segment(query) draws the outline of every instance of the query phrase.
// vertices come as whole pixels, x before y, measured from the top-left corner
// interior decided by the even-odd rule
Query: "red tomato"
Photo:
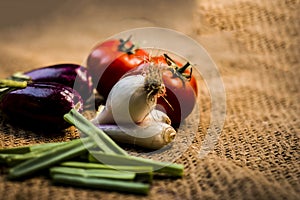
[[[187,69],[189,65],[188,62],[184,67],[181,63],[170,58],[166,55],[157,56],[149,58],[149,62],[153,62],[159,66],[167,66],[165,70],[163,70],[163,74],[162,78],[166,88],[166,95],[163,99],[162,97],[158,98],[157,107],[160,110],[166,113],[172,121],[172,125],[175,126],[180,125],[181,121],[185,119],[192,111],[196,102],[197,92],[197,83],[195,77],[190,74],[191,70]],[[136,68],[126,73],[125,76],[135,75],[143,73],[144,67],[146,65],[140,65]]]
[[[192,111],[196,102],[197,90],[197,83],[195,78],[189,73],[192,72],[186,68],[190,65],[187,63],[184,67],[181,63],[170,58],[167,55],[161,56],[151,58],[151,61],[160,64],[166,64],[170,67],[165,70],[164,69],[162,78],[166,88],[166,94],[165,98],[159,98],[157,104],[158,102],[157,108],[165,112],[170,118],[173,125],[179,125],[181,121],[185,119]]]
[[[106,99],[110,91],[116,82],[128,71],[136,67],[145,61],[148,57],[148,53],[141,49],[134,49],[135,46],[131,43],[130,38],[126,40],[117,40],[115,39],[106,41],[96,46],[89,55],[87,61],[87,67],[89,71],[92,76],[93,83],[99,93]]]
[[[189,82],[185,80],[179,75],[175,73],[170,69],[163,72],[163,81],[165,85],[166,89],[166,96],[163,98],[158,98],[157,107],[160,110],[166,113],[172,121],[172,125],[179,125],[181,121],[185,119],[192,111],[196,102],[196,95],[193,88]]]

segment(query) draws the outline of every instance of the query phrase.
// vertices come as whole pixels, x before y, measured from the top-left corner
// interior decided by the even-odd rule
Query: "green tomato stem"
[[[174,75],[175,76],[176,76],[182,79],[182,81],[185,81],[184,78],[188,80],[190,80],[192,75],[192,67],[191,67],[190,72],[191,73],[187,74],[184,73],[187,68],[191,66],[190,63],[188,62],[183,66],[179,68],[179,67],[173,59],[165,53],[166,54],[163,54],[166,61],[169,66],[172,66],[172,71]]]
[[[134,53],[135,45],[133,44],[129,47],[128,48],[125,46],[131,39],[132,35],[130,35],[126,40],[120,39],[120,45],[118,46],[118,50],[125,53],[129,54],[133,54]]]

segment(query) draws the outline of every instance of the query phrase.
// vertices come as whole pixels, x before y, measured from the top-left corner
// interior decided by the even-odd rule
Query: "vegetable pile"
[[[183,173],[183,165],[161,162],[143,158],[131,156],[106,135],[103,131],[95,126],[74,109],[73,109],[63,117],[70,123],[77,126],[77,128],[87,135],[86,137],[66,142],[41,144],[30,146],[10,148],[0,150],[0,162],[11,167],[8,172],[8,179],[13,180],[19,180],[34,175],[43,170],[48,170],[47,176],[50,176],[54,183],[59,184],[64,184],[76,186],[111,190],[141,194],[148,194],[153,176],[153,172],[174,177],[182,177]]]
[[[177,177],[183,177],[183,165],[168,163],[132,156],[116,143],[125,143],[137,147],[156,150],[166,147],[173,142],[177,134],[176,130],[192,111],[196,102],[197,94],[197,83],[192,71],[190,63],[183,64],[166,54],[152,57],[148,51],[137,47],[129,39],[109,40],[96,46],[90,53],[87,60],[86,67],[75,64],[67,63],[39,68],[23,73],[17,73],[6,79],[0,81],[0,111],[8,120],[21,126],[32,127],[44,130],[50,129],[61,130],[73,125],[82,133],[81,138],[66,142],[42,144],[22,147],[9,148],[0,150],[0,162],[9,166],[8,179],[21,179],[32,176],[43,170],[57,184],[63,184],[144,194],[148,194],[154,173],[164,174],[168,176]],[[95,93],[104,99],[104,104],[100,105],[94,119],[88,120],[81,114],[86,106],[92,101]]]

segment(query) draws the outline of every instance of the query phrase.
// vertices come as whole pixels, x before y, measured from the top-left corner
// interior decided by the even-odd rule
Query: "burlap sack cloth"
[[[210,112],[210,97],[205,85],[201,83],[200,107],[201,121],[198,132],[190,148],[182,154],[176,162],[185,165],[185,175],[182,179],[172,180],[155,180],[148,196],[144,197],[120,193],[79,188],[55,186],[45,178],[37,177],[19,182],[6,181],[3,167],[0,179],[0,199],[125,199],[296,199],[300,197],[299,120],[299,71],[299,33],[300,27],[299,16],[300,2],[296,0],[251,1],[247,0],[227,1],[223,0],[205,1],[153,1],[143,2],[130,0],[125,2],[113,1],[67,1],[63,3],[59,1],[43,2],[31,0],[22,2],[1,1],[0,6],[0,56],[0,77],[4,78],[17,71],[24,71],[34,68],[64,62],[82,63],[90,50],[96,43],[118,32],[132,28],[148,26],[154,26],[171,28],[187,34],[205,47],[219,68],[226,90],[227,111],[225,125],[218,143],[208,156],[200,159],[198,153],[207,132]],[[0,148],[54,141],[66,141],[79,135],[71,129],[64,134],[57,134],[51,137],[44,137],[38,133],[17,128],[3,121],[1,116],[0,127]]]

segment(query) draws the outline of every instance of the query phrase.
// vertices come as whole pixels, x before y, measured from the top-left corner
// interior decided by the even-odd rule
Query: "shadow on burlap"
[[[0,199],[154,199],[296,199],[300,194],[299,130],[300,126],[299,117],[300,94],[299,89],[299,37],[300,24],[297,13],[300,8],[300,1],[276,0],[263,3],[259,1],[240,0],[227,2],[223,0],[201,1],[196,2],[188,1],[187,5],[179,2],[176,6],[164,1],[156,6],[149,3],[145,7],[150,9],[143,13],[138,11],[130,13],[123,9],[118,9],[119,15],[129,15],[122,22],[111,25],[111,29],[104,29],[96,25],[98,21],[108,28],[110,23],[105,21],[97,11],[96,6],[89,1],[76,4],[66,3],[59,7],[53,7],[48,18],[28,20],[27,24],[5,25],[0,33],[2,37],[0,46],[1,79],[15,72],[60,62],[81,62],[94,44],[98,41],[127,28],[146,26],[162,26],[176,29],[190,35],[206,48],[219,68],[226,89],[227,107],[226,121],[220,138],[214,149],[208,156],[200,159],[198,155],[209,124],[210,106],[209,93],[203,81],[200,82],[200,114],[201,120],[198,131],[191,145],[175,162],[185,165],[185,175],[183,179],[169,180],[155,180],[148,196],[144,197],[121,193],[79,188],[55,186],[44,177],[36,177],[20,182],[5,181],[4,167],[0,177]],[[0,119],[0,147],[7,147],[54,141],[65,141],[78,137],[78,133],[72,127],[63,134],[56,134],[48,138],[35,132],[17,128]],[[102,11],[114,8],[109,2],[104,2]],[[171,12],[162,14],[161,20],[156,12],[167,12],[170,5]],[[185,20],[190,17],[194,17],[192,26]],[[143,9],[143,6],[134,5],[134,8]],[[112,15],[112,20],[117,21],[118,17]],[[109,11],[102,16],[109,16]],[[65,25],[65,36],[62,31]],[[191,12],[187,8],[194,8]]]

